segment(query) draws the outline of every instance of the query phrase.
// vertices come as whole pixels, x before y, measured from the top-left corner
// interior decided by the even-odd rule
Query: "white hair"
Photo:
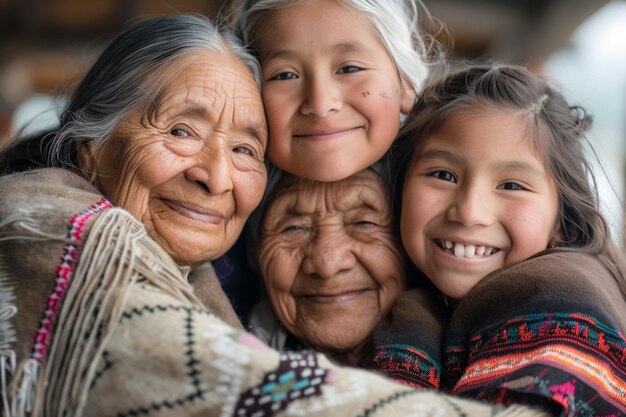
[[[418,94],[422,89],[429,72],[430,63],[425,39],[420,29],[419,21],[421,17],[431,18],[427,10],[420,0],[335,0],[348,7],[359,11],[365,14],[380,37],[392,59],[402,79]],[[241,37],[245,44],[253,47],[258,26],[262,23],[264,14],[275,10],[293,5],[304,0],[248,0],[237,10],[236,23],[237,34]]]

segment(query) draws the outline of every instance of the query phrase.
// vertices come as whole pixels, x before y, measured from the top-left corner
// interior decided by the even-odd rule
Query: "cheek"
[[[148,206],[150,203],[150,197],[153,193],[158,191],[161,186],[180,174],[184,171],[184,167],[179,166],[170,158],[156,158],[138,161],[133,165],[131,169],[125,169],[126,177],[120,185],[119,191],[117,197],[120,206],[126,209],[138,218],[144,220],[148,213]]]
[[[279,131],[277,132],[277,129],[284,129],[286,126],[286,121],[290,118],[289,111],[286,106],[292,100],[286,100],[286,97],[282,97],[271,92],[263,92],[263,102],[268,125],[270,128],[270,134],[275,133],[282,133]]]
[[[245,220],[260,203],[263,196],[267,180],[267,175],[264,167],[256,170],[246,171],[238,171],[233,176],[233,193],[236,205],[236,209],[239,216]]]
[[[404,240],[405,236],[409,238],[415,235],[421,231],[423,218],[425,214],[422,211],[424,206],[423,201],[417,201],[417,194],[415,189],[410,189],[410,191],[404,191],[401,212],[400,226],[402,235]]]
[[[302,258],[298,251],[290,248],[278,237],[276,238],[266,238],[262,244],[259,257],[259,262],[268,291],[275,294],[289,294],[296,278]]]
[[[515,259],[511,259],[511,262],[515,262],[520,261],[541,251],[547,248],[554,235],[556,216],[556,208],[552,211],[547,207],[532,205],[518,205],[514,207],[510,208],[507,213],[507,222],[512,241],[512,245],[516,254]]]
[[[263,244],[259,259],[268,297],[279,320],[288,327],[293,327],[297,317],[297,308],[295,300],[292,295],[292,291],[299,269],[301,258],[298,253],[285,247],[280,240],[268,239]]]
[[[390,236],[383,239],[377,244],[371,244],[367,245],[367,250],[363,251],[361,258],[365,266],[379,287],[379,301],[382,314],[385,314],[391,307],[397,298],[404,289],[405,285],[404,257],[397,243],[396,244]]]
[[[162,142],[156,142],[148,138],[139,138],[135,139],[119,139],[102,149],[101,157],[98,161],[98,179],[103,191],[115,204],[133,212],[133,207],[140,201],[144,201],[151,188],[160,184],[182,171],[184,167],[177,167],[178,156],[164,148]]]
[[[411,181],[406,183],[403,189],[401,212],[401,230],[403,238],[407,235],[407,237],[416,236],[422,233],[425,225],[440,213],[445,204],[435,192],[421,185],[419,181]]]
[[[396,98],[386,98],[382,97],[374,106],[370,104],[372,117],[376,117],[379,123],[379,128],[389,134],[394,134],[394,136],[398,133],[400,126],[400,109],[398,101]]]
[[[143,158],[135,160],[132,166],[136,169],[136,175],[139,180],[146,187],[151,188],[162,184],[182,173],[191,165],[190,160],[186,163],[185,159],[169,152],[159,152],[150,157]]]

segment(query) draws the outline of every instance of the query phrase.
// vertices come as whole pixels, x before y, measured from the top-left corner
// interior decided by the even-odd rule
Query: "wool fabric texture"
[[[148,235],[142,224],[122,209],[115,208],[87,182],[66,170],[44,169],[0,177],[0,329],[2,400],[4,417],[23,416],[204,416],[396,416],[417,415],[482,416],[542,416],[546,414],[528,408],[493,406],[431,392],[421,392],[365,371],[338,367],[322,356],[311,351],[282,353],[270,349],[255,338],[226,322],[199,298],[188,280],[189,268],[180,268]],[[223,307],[222,292],[204,295],[215,299],[213,305]]]
[[[487,401],[496,404],[526,404],[541,408],[555,416],[617,416],[626,414],[626,303],[616,282],[608,271],[594,256],[574,251],[551,251],[512,266],[493,272],[478,283],[456,306],[441,336],[441,389],[459,396]],[[403,309],[394,309],[394,322],[375,335],[378,351],[390,351],[391,360],[402,363],[416,363],[423,352],[431,350],[434,342],[424,340],[424,330],[428,334],[428,327],[418,320],[422,308],[415,302],[411,308],[405,303]],[[412,385],[412,375],[402,369],[394,374],[385,367],[377,367],[398,381]],[[398,346],[402,347],[394,352],[391,347]],[[432,337],[437,338],[437,332],[431,332]]]

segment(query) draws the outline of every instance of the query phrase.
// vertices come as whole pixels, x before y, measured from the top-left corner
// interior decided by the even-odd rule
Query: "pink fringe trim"
[[[73,215],[69,223],[69,229],[67,237],[71,239],[73,243],[69,243],[64,246],[64,254],[61,258],[61,262],[56,269],[55,287],[52,293],[47,299],[46,308],[38,330],[35,335],[35,340],[31,356],[31,358],[41,362],[45,358],[53,325],[56,319],[59,307],[71,280],[72,274],[79,256],[79,249],[76,245],[82,241],[84,229],[85,225],[93,215],[103,211],[112,207],[112,205],[106,198],[101,198],[95,203],[80,213]]]

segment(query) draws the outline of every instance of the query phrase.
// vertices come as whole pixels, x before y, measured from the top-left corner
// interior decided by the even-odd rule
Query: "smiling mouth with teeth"
[[[472,245],[465,245],[447,240],[436,240],[437,245],[442,249],[452,254],[457,257],[473,258],[479,256],[486,257],[498,252],[499,250],[498,248],[482,246]]]

